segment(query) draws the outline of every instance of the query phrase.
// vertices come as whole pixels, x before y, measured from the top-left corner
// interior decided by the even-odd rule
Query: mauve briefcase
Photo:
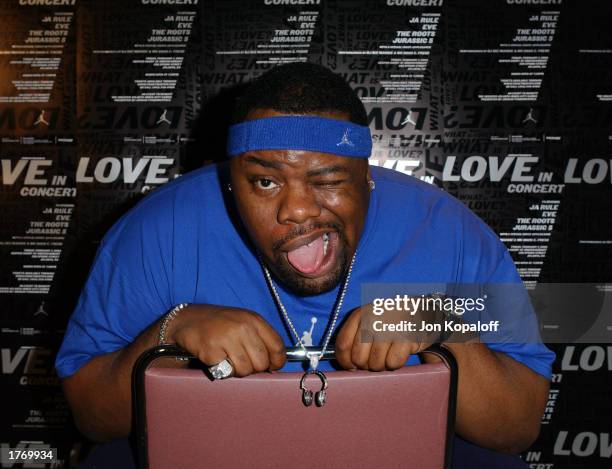
[[[424,353],[434,353],[442,358],[440,363],[409,366],[392,372],[340,371],[326,373],[329,383],[326,403],[323,407],[303,406],[299,384],[302,373],[265,373],[213,382],[201,369],[181,369],[150,366],[158,357],[190,356],[176,347],[161,346],[145,352],[136,365],[133,374],[134,428],[140,468],[235,468],[239,467],[338,468],[406,467],[421,469],[450,468],[457,380],[456,364],[449,350],[436,346]],[[308,379],[309,388],[315,391],[321,386],[316,376]]]

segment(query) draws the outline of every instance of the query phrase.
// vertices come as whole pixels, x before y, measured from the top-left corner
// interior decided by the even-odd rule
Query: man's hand
[[[175,343],[198,358],[209,367],[227,358],[233,363],[234,375],[241,377],[257,372],[277,370],[283,366],[286,359],[284,343],[276,331],[258,314],[242,309],[209,305],[191,305],[179,312],[176,318],[169,322],[166,336],[170,342]]]
[[[500,451],[515,453],[523,451],[530,446],[538,435],[541,417],[548,394],[549,384],[547,380],[524,365],[503,353],[491,350],[485,344],[470,341],[466,335],[464,343],[457,343],[457,339],[446,344],[456,358],[461,377],[458,383],[455,429],[459,435],[479,445]],[[420,325],[422,321],[430,324],[439,322],[444,318],[438,312],[416,311],[414,315],[396,311],[386,311],[383,315],[375,316],[371,304],[356,309],[350,314],[338,333],[336,341],[336,359],[344,369],[358,368],[371,371],[392,370],[402,367],[410,355],[426,349],[440,338],[440,334],[435,332],[429,333],[416,331],[412,333],[394,332],[378,332],[373,329],[373,321],[380,320],[386,324],[397,323],[404,320]],[[423,358],[425,362],[435,363],[440,359],[433,355],[425,354]],[[498,425],[500,421],[506,422],[503,426]]]
[[[197,357],[209,367],[227,358],[233,362],[235,376],[245,376],[256,371],[275,370],[283,366],[286,358],[283,341],[269,324],[254,312],[235,308],[206,305],[191,305],[181,310],[168,324],[166,339],[180,346]],[[73,375],[63,380],[63,386],[78,428],[92,440],[104,441],[129,435],[131,425],[131,379],[134,363],[143,352],[157,344],[160,324],[160,319],[142,332],[134,342],[119,350],[93,358]],[[174,367],[178,363],[186,363],[172,361]]]
[[[404,319],[418,325],[427,318],[420,312],[416,312],[413,316],[406,312],[387,312],[382,316],[375,316],[372,312],[372,305],[366,305],[352,311],[340,330],[336,339],[336,359],[344,369],[359,369],[375,371],[394,370],[403,367],[410,355],[415,354],[425,349],[437,340],[439,334],[432,334],[421,332],[378,332],[374,330],[373,321],[380,320],[386,323],[398,323]]]

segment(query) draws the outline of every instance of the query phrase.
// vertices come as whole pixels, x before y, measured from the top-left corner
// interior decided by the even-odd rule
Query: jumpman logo
[[[161,115],[157,121],[156,124],[158,125],[162,123],[166,123],[169,125],[171,124],[170,120],[167,117],[167,109],[164,109],[163,113]]]
[[[337,146],[345,145],[354,146],[353,141],[352,143],[349,139],[348,132],[349,134],[349,129],[346,129],[342,137],[341,141],[337,143]]]
[[[311,326],[309,331],[304,331],[302,335],[301,340],[302,345],[307,346],[313,346],[312,335],[315,323],[317,322],[317,318],[312,316],[311,321]]]
[[[528,121],[532,121],[535,124],[537,124],[537,120],[533,117],[533,108],[530,108],[528,113],[526,117],[522,122],[525,123]]]
[[[44,124],[48,126],[49,126],[49,122],[45,120],[45,110],[41,110],[41,112],[38,117],[34,124],[36,126],[40,124]]]
[[[41,315],[48,316],[48,314],[44,308],[45,301],[42,301],[39,306],[37,311],[34,313],[34,317],[35,316]]]
[[[412,119],[412,111],[410,110],[409,109],[407,117],[400,123],[400,125],[404,125],[408,123],[412,124],[412,125],[416,126],[416,122]]]

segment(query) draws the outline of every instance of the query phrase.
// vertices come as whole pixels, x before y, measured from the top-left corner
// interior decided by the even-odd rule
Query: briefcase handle
[[[286,353],[287,361],[291,362],[302,361],[308,361],[310,354],[317,353],[321,355],[322,348],[317,346],[307,346],[305,347],[291,347],[286,349]],[[435,355],[442,359],[449,368],[456,370],[456,365],[454,357],[446,348],[442,347],[438,344],[434,344],[419,353],[430,353]],[[319,357],[319,360],[333,360],[336,358],[334,346],[326,349],[324,355]]]
[[[183,359],[192,359],[196,357],[175,345],[161,345],[145,351],[136,364],[134,371],[138,369],[143,370],[153,361],[158,358],[167,357],[175,357]],[[307,361],[312,353],[321,353],[321,347],[315,346],[308,346],[306,347],[291,347],[286,349],[287,361],[293,362],[302,361]],[[456,363],[454,357],[450,351],[438,344],[434,344],[419,353],[431,353],[442,359],[449,368],[456,372]],[[318,359],[322,360],[335,360],[335,348],[331,347],[326,350],[324,355]]]
[[[286,349],[286,353],[287,361],[291,362],[300,361],[308,361],[311,354],[319,354],[319,360],[331,360],[335,359],[335,348],[327,348],[322,356],[321,354],[322,348],[315,346],[307,346],[305,347],[291,347]]]

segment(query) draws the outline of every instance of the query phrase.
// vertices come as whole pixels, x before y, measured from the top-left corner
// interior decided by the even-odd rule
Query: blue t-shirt
[[[95,356],[115,351],[128,345],[144,330],[178,303],[211,304],[243,308],[257,312],[276,329],[289,347],[297,342],[289,333],[269,291],[260,265],[245,234],[233,220],[223,198],[218,167],[213,165],[192,172],[157,189],[119,220],[103,239],[76,308],[68,324],[66,334],[56,360],[56,367],[60,378],[70,376]],[[372,175],[377,187],[372,191],[365,226],[357,250],[357,256],[339,320],[354,308],[361,306],[361,285],[372,283],[521,283],[513,262],[497,235],[461,203],[440,189],[394,171],[372,166]],[[276,284],[283,303],[300,334],[312,332],[312,344],[320,344],[340,287],[317,296],[298,297]],[[487,344],[492,349],[503,352],[547,378],[551,377],[551,367],[555,354],[539,342],[535,317],[531,314],[528,321],[522,320],[521,327],[530,329],[530,336],[538,338],[521,344],[510,340]],[[283,370],[298,370],[301,364],[288,363]],[[329,369],[330,364],[323,362],[320,369]],[[416,357],[411,357],[408,364],[418,362]]]

